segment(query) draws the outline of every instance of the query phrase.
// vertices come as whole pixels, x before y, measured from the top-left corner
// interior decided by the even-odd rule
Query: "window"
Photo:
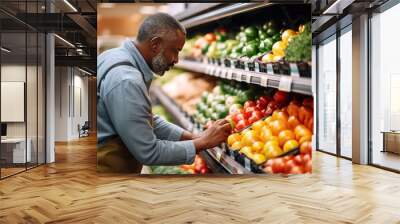
[[[336,49],[336,36],[334,35],[318,46],[318,74],[317,72],[318,91],[317,95],[318,99],[318,140],[318,150],[320,150],[332,153],[336,153],[336,115],[336,99],[337,95],[336,88]]]
[[[399,100],[400,90],[400,68],[398,64],[398,52],[400,52],[400,46],[398,43],[398,30],[394,28],[400,20],[400,6],[399,4],[379,14],[375,14],[371,19],[371,96],[370,100],[371,106],[370,116],[371,123],[371,134],[372,148],[370,156],[372,164],[381,166],[396,170],[400,170],[400,106]]]
[[[352,158],[352,34],[351,25],[341,31],[340,42],[340,107],[340,154],[345,157]]]

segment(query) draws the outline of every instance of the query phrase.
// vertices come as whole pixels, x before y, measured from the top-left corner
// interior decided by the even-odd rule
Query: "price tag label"
[[[246,74],[246,81],[247,83],[251,83],[251,75],[250,74]]]
[[[216,69],[215,67],[215,72],[214,73],[216,77],[219,77],[220,73],[220,69],[218,66]]]
[[[216,157],[218,161],[220,161],[222,156],[222,150],[216,149]]]
[[[244,159],[245,164],[245,168],[250,171],[251,171],[251,164],[250,160],[246,157]]]
[[[249,71],[248,63],[246,61],[245,64],[245,68],[244,66],[245,70],[244,68],[245,71]]]
[[[215,75],[216,67],[214,66],[212,66],[210,72],[211,75]]]
[[[227,74],[227,69],[222,69],[221,72],[221,76],[222,78],[226,78]]]
[[[259,62],[258,64],[256,61],[255,66],[255,72],[260,72]]]
[[[209,70],[209,66],[206,66],[203,72],[206,74],[208,74]]]
[[[236,76],[236,80],[240,82],[242,77],[242,72],[238,72]]]
[[[227,79],[231,80],[232,78],[232,69],[228,69],[226,77],[227,77]]]
[[[273,68],[271,63],[267,63],[267,73],[272,74],[274,74]]]
[[[291,76],[297,77],[301,77],[300,76],[297,64],[293,63],[290,63],[290,72]]]
[[[281,76],[278,89],[282,91],[290,92],[291,90],[292,81],[292,77],[288,76]]]
[[[261,84],[260,82],[261,86],[266,87],[267,87],[268,79],[269,78],[265,75],[261,75]]]

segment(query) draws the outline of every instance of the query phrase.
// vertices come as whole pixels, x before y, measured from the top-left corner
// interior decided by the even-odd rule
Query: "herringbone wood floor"
[[[56,163],[40,167],[7,179],[0,181],[0,223],[173,223],[308,223],[400,223],[400,175],[367,166],[352,165],[349,161],[340,159],[318,152],[314,154],[314,173],[310,175],[300,175],[287,177],[277,176],[261,176],[251,177],[247,176],[209,177],[165,177],[121,175],[98,175],[95,168],[96,154],[94,138],[86,138],[80,141],[57,145]]]

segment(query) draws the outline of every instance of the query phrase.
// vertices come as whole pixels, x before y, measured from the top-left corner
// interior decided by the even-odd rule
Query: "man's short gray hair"
[[[160,37],[168,33],[169,32],[179,30],[183,33],[186,34],[186,30],[185,29],[176,19],[169,15],[165,13],[158,13],[147,17],[140,26],[137,38],[138,41],[141,42],[148,40],[154,37]]]

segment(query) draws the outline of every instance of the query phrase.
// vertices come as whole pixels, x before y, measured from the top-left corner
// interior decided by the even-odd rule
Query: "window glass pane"
[[[31,142],[26,140],[26,135],[25,102],[26,80],[27,69],[26,64],[26,35],[25,30],[10,30],[1,28],[1,34],[1,108],[0,106],[1,114],[2,132],[1,149],[1,170],[2,178],[16,173],[25,170],[26,161],[30,161],[30,148]],[[0,13],[0,17],[7,18],[7,16]]]
[[[336,40],[334,35],[325,43],[319,45],[318,52],[318,122],[318,149],[332,153],[336,153],[336,80]]]
[[[341,145],[340,149],[343,156],[351,158],[352,156],[352,34],[351,27],[349,31],[341,35],[340,40],[340,98],[340,104],[341,138]]]
[[[399,4],[380,14],[374,15],[371,20],[372,31],[372,35],[371,39],[372,43],[371,55],[372,63],[371,85],[372,91],[371,107],[372,135],[372,163],[393,169],[400,170],[400,113],[399,109],[400,81],[400,70],[398,56],[400,49],[398,42],[398,30],[392,27],[398,27],[398,21],[400,21],[400,4]],[[393,133],[390,131],[398,131]],[[387,132],[385,135],[383,132]]]

